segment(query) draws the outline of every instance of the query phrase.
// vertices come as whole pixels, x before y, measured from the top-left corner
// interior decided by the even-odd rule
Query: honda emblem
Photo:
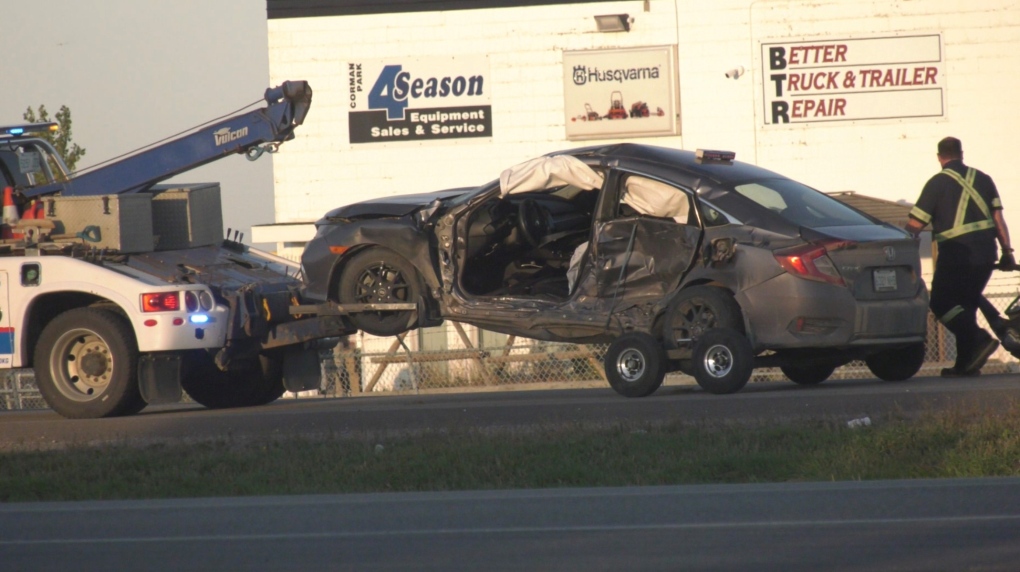
[[[884,249],[887,261],[893,261],[896,256],[896,252],[894,248],[895,247],[887,246]]]

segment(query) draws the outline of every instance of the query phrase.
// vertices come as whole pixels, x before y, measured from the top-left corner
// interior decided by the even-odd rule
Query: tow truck
[[[272,402],[285,392],[318,388],[320,377],[318,352],[352,331],[335,315],[296,316],[290,308],[302,306],[300,268],[296,263],[243,244],[238,232],[224,239],[218,183],[187,185],[159,184],[169,178],[220,158],[242,153],[252,160],[294,138],[294,130],[303,123],[311,102],[311,88],[305,81],[290,81],[265,91],[265,106],[207,124],[91,170],[71,174],[58,153],[39,133],[56,129],[56,123],[0,126],[0,184],[4,197],[4,238],[0,240],[0,369],[33,368],[40,393],[51,408],[66,418],[93,418],[135,414],[150,404],[180,401],[184,390],[194,401],[211,408],[255,406]]]

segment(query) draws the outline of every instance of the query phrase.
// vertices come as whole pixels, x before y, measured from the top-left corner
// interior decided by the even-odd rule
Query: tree
[[[78,160],[86,154],[86,149],[76,144],[71,142],[72,132],[71,110],[64,104],[56,114],[55,119],[59,127],[58,132],[46,132],[41,137],[51,143],[60,155],[70,171],[74,173]],[[48,112],[44,105],[39,105],[37,113],[30,105],[22,116],[27,122],[49,122],[50,120]]]

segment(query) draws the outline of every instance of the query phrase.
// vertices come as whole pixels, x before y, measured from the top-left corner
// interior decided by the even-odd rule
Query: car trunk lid
[[[920,280],[919,244],[903,231],[887,225],[856,225],[815,229],[803,229],[801,234],[804,239],[816,245],[824,245],[826,253],[847,286],[858,300],[876,300],[910,298],[916,295]]]

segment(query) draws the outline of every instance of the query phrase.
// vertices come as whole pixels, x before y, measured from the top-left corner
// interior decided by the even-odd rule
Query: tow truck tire
[[[609,347],[604,357],[604,363],[606,376],[612,388],[619,394],[626,397],[645,397],[655,392],[662,385],[666,372],[667,360],[664,349],[654,337],[648,334],[635,332],[625,334],[617,338]]]
[[[97,418],[133,414],[146,407],[137,382],[137,345],[133,331],[127,321],[115,312],[94,308],[75,308],[62,313],[45,326],[37,342],[33,358],[37,387],[47,403],[55,411],[66,418]]]
[[[780,369],[788,379],[800,385],[817,385],[828,379],[836,369],[836,365],[821,363],[807,364],[789,364],[781,366]]]
[[[921,368],[925,361],[926,348],[924,342],[919,342],[906,347],[880,351],[866,356],[864,361],[873,374],[880,379],[893,382],[906,380],[914,376]]]
[[[753,371],[754,361],[753,348],[745,335],[729,328],[720,328],[707,331],[696,342],[693,351],[692,362],[693,374],[698,384],[705,390],[714,394],[728,394],[737,392],[747,384]]]
[[[371,247],[353,256],[343,267],[337,290],[337,299],[340,304],[393,303],[417,303],[422,289],[417,271],[410,262],[391,250],[380,247]],[[394,336],[407,331],[413,311],[361,312],[350,314],[350,320],[359,329],[376,336]]]
[[[247,366],[225,372],[216,367],[213,354],[203,351],[194,351],[184,357],[181,383],[184,390],[194,401],[210,409],[218,409],[259,406],[269,404],[284,394],[285,388],[282,373],[282,362],[277,356],[261,354],[257,362],[253,362]]]

